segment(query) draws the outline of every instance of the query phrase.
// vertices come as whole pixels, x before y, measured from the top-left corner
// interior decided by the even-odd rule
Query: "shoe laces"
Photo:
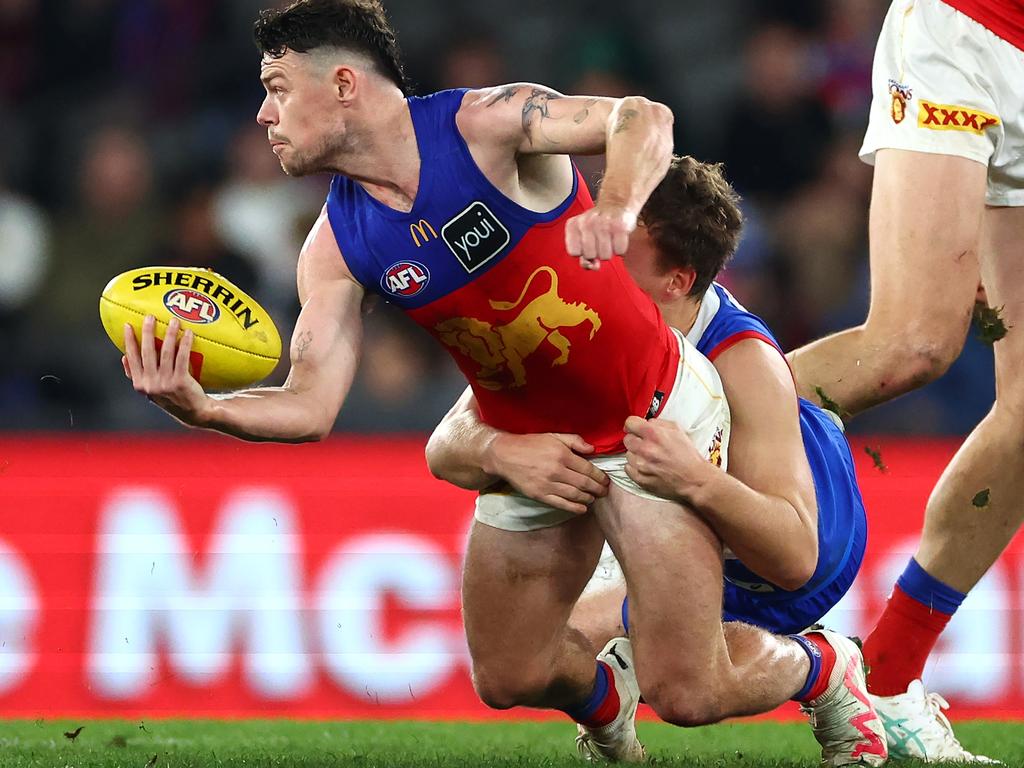
[[[844,704],[839,701],[832,701],[813,707],[808,704],[801,704],[800,709],[803,714],[807,716],[814,732],[824,747],[827,742],[829,750],[844,749],[859,742],[863,735],[858,732],[852,734],[849,729],[849,712],[844,711],[851,707],[849,703]]]
[[[582,758],[587,761],[594,761],[602,759],[603,757],[593,744],[591,735],[581,729],[576,738],[576,745],[577,751]]]
[[[930,717],[930,720],[936,723],[945,733],[947,740],[958,749],[963,749],[959,742],[954,735],[952,726],[944,711],[949,709],[950,706],[947,700],[940,694],[936,692],[927,692],[925,698],[926,709]]]

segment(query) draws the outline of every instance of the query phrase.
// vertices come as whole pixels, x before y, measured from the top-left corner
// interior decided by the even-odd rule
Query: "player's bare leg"
[[[560,525],[527,532],[504,531],[475,521],[469,538],[463,576],[463,618],[473,665],[473,682],[483,702],[498,709],[520,706],[571,709],[586,701],[595,683],[595,650],[583,636],[566,626],[573,606],[592,574],[604,541],[593,515],[584,515]]]
[[[601,588],[587,590],[577,603],[570,619],[570,626],[585,636],[594,648],[603,648],[611,639],[628,635],[622,613],[623,602],[626,595],[626,587],[621,578],[615,583],[606,585]],[[723,622],[723,632],[729,658],[747,664],[742,673],[748,686],[764,689],[769,677],[774,678],[776,673],[770,662],[772,645],[764,646],[764,630],[736,621]],[[682,590],[683,600],[688,599],[689,590]],[[774,640],[777,636],[767,635]]]
[[[962,600],[1001,554],[1024,520],[1024,450],[1019,436],[1024,415],[1024,389],[1019,374],[1024,361],[1024,208],[990,208],[985,213],[981,244],[982,274],[990,306],[996,307],[1009,332],[994,345],[997,387],[996,401],[991,411],[967,439],[941,477],[927,504],[924,529],[917,553],[899,581],[880,620],[864,644],[872,671],[868,685],[885,720],[898,755],[933,760],[986,761],[963,750],[941,712],[943,701],[934,694],[928,694],[919,681],[929,652]]]
[[[728,717],[766,711],[790,699],[802,686],[809,670],[808,656],[795,642],[763,633],[763,646],[749,645],[734,658],[730,657],[722,629],[722,560],[720,540],[698,516],[677,504],[641,498],[612,485],[607,496],[593,506],[630,586],[630,637],[636,653],[638,678],[645,698],[662,719],[681,725],[703,725]],[[774,670],[752,685],[764,664],[773,660]]]
[[[707,725],[727,717],[765,712],[796,696],[819,708],[820,721],[828,721],[832,743],[822,749],[832,765],[861,761],[879,765],[886,756],[878,722],[862,690],[854,691],[860,656],[853,644],[838,637],[787,638],[774,636],[755,627],[741,627],[730,646],[726,641],[721,618],[722,594],[722,545],[710,528],[695,514],[677,504],[641,498],[613,485],[605,498],[597,500],[593,508],[625,574],[630,594],[630,638],[636,657],[635,673],[646,702],[666,721],[683,726]]]
[[[828,337],[790,355],[803,394],[820,399],[817,387],[842,410],[853,414],[939,376],[959,351],[974,303],[980,268],[985,281],[1003,284],[988,297],[993,307],[1013,302],[1005,296],[1012,274],[999,274],[988,254],[1012,247],[1014,228],[1003,220],[1006,215],[984,210],[986,167],[980,163],[960,157],[881,149],[877,154],[871,213],[872,302],[867,322],[860,328]],[[944,474],[929,502],[919,555],[909,563],[877,625],[865,642],[865,656],[871,671],[867,684],[886,726],[893,756],[968,759],[940,713],[939,700],[915,683],[938,636],[961,601],[1002,550],[1019,523],[1020,510],[1006,498],[1019,498],[1020,449],[1013,447],[1012,411],[999,403],[967,441]],[[986,487],[1003,497],[1003,514],[985,507],[983,519],[973,501]],[[1024,321],[1019,306],[1011,312]]]
[[[983,212],[987,169],[983,164],[959,157],[884,148],[876,153],[870,220],[871,305],[865,324],[813,342],[788,354],[802,396],[829,407],[816,392],[817,388],[839,407],[846,417],[907,392],[939,377],[959,355],[970,323],[979,280],[978,246]]]
[[[971,590],[1009,543],[1024,519],[1024,447],[1021,440],[1021,426],[1024,422],[1024,325],[1024,208],[987,208],[982,233],[982,276],[990,307],[996,308],[1008,331],[994,346],[996,378],[996,401],[991,411],[972,433],[943,474],[928,503],[923,535],[916,558],[924,569],[961,593]],[[976,498],[978,492],[988,489],[987,504]]]
[[[584,635],[594,648],[603,648],[612,638],[625,636],[627,632],[622,619],[622,611],[623,601],[626,596],[625,582],[620,580],[618,582],[598,589],[588,589],[580,599],[574,609],[569,622],[570,627]]]

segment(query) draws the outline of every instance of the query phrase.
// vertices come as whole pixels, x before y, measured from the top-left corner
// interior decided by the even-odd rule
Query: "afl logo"
[[[397,296],[408,298],[419,294],[428,284],[430,277],[428,269],[421,263],[409,261],[402,261],[393,265],[386,270],[381,279],[381,286],[387,293]]]
[[[168,310],[180,319],[197,324],[208,324],[216,321],[219,316],[219,308],[213,299],[198,291],[187,289],[176,289],[165,294],[163,301]]]

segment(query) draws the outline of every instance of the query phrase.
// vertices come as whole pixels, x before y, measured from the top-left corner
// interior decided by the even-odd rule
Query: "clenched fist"
[[[601,261],[609,260],[616,255],[622,255],[628,250],[629,236],[637,226],[637,215],[628,209],[599,204],[593,208],[567,221],[565,231],[567,252],[572,256],[579,257],[581,266],[586,269],[599,269]]]

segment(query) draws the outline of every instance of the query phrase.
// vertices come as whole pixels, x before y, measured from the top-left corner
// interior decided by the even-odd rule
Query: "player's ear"
[[[359,86],[359,82],[360,78],[358,73],[350,67],[339,65],[334,68],[333,75],[333,84],[336,90],[337,98],[346,105],[350,103],[355,96]]]
[[[671,297],[675,299],[684,297],[690,293],[696,281],[696,271],[691,267],[682,267],[673,270],[668,288]]]

